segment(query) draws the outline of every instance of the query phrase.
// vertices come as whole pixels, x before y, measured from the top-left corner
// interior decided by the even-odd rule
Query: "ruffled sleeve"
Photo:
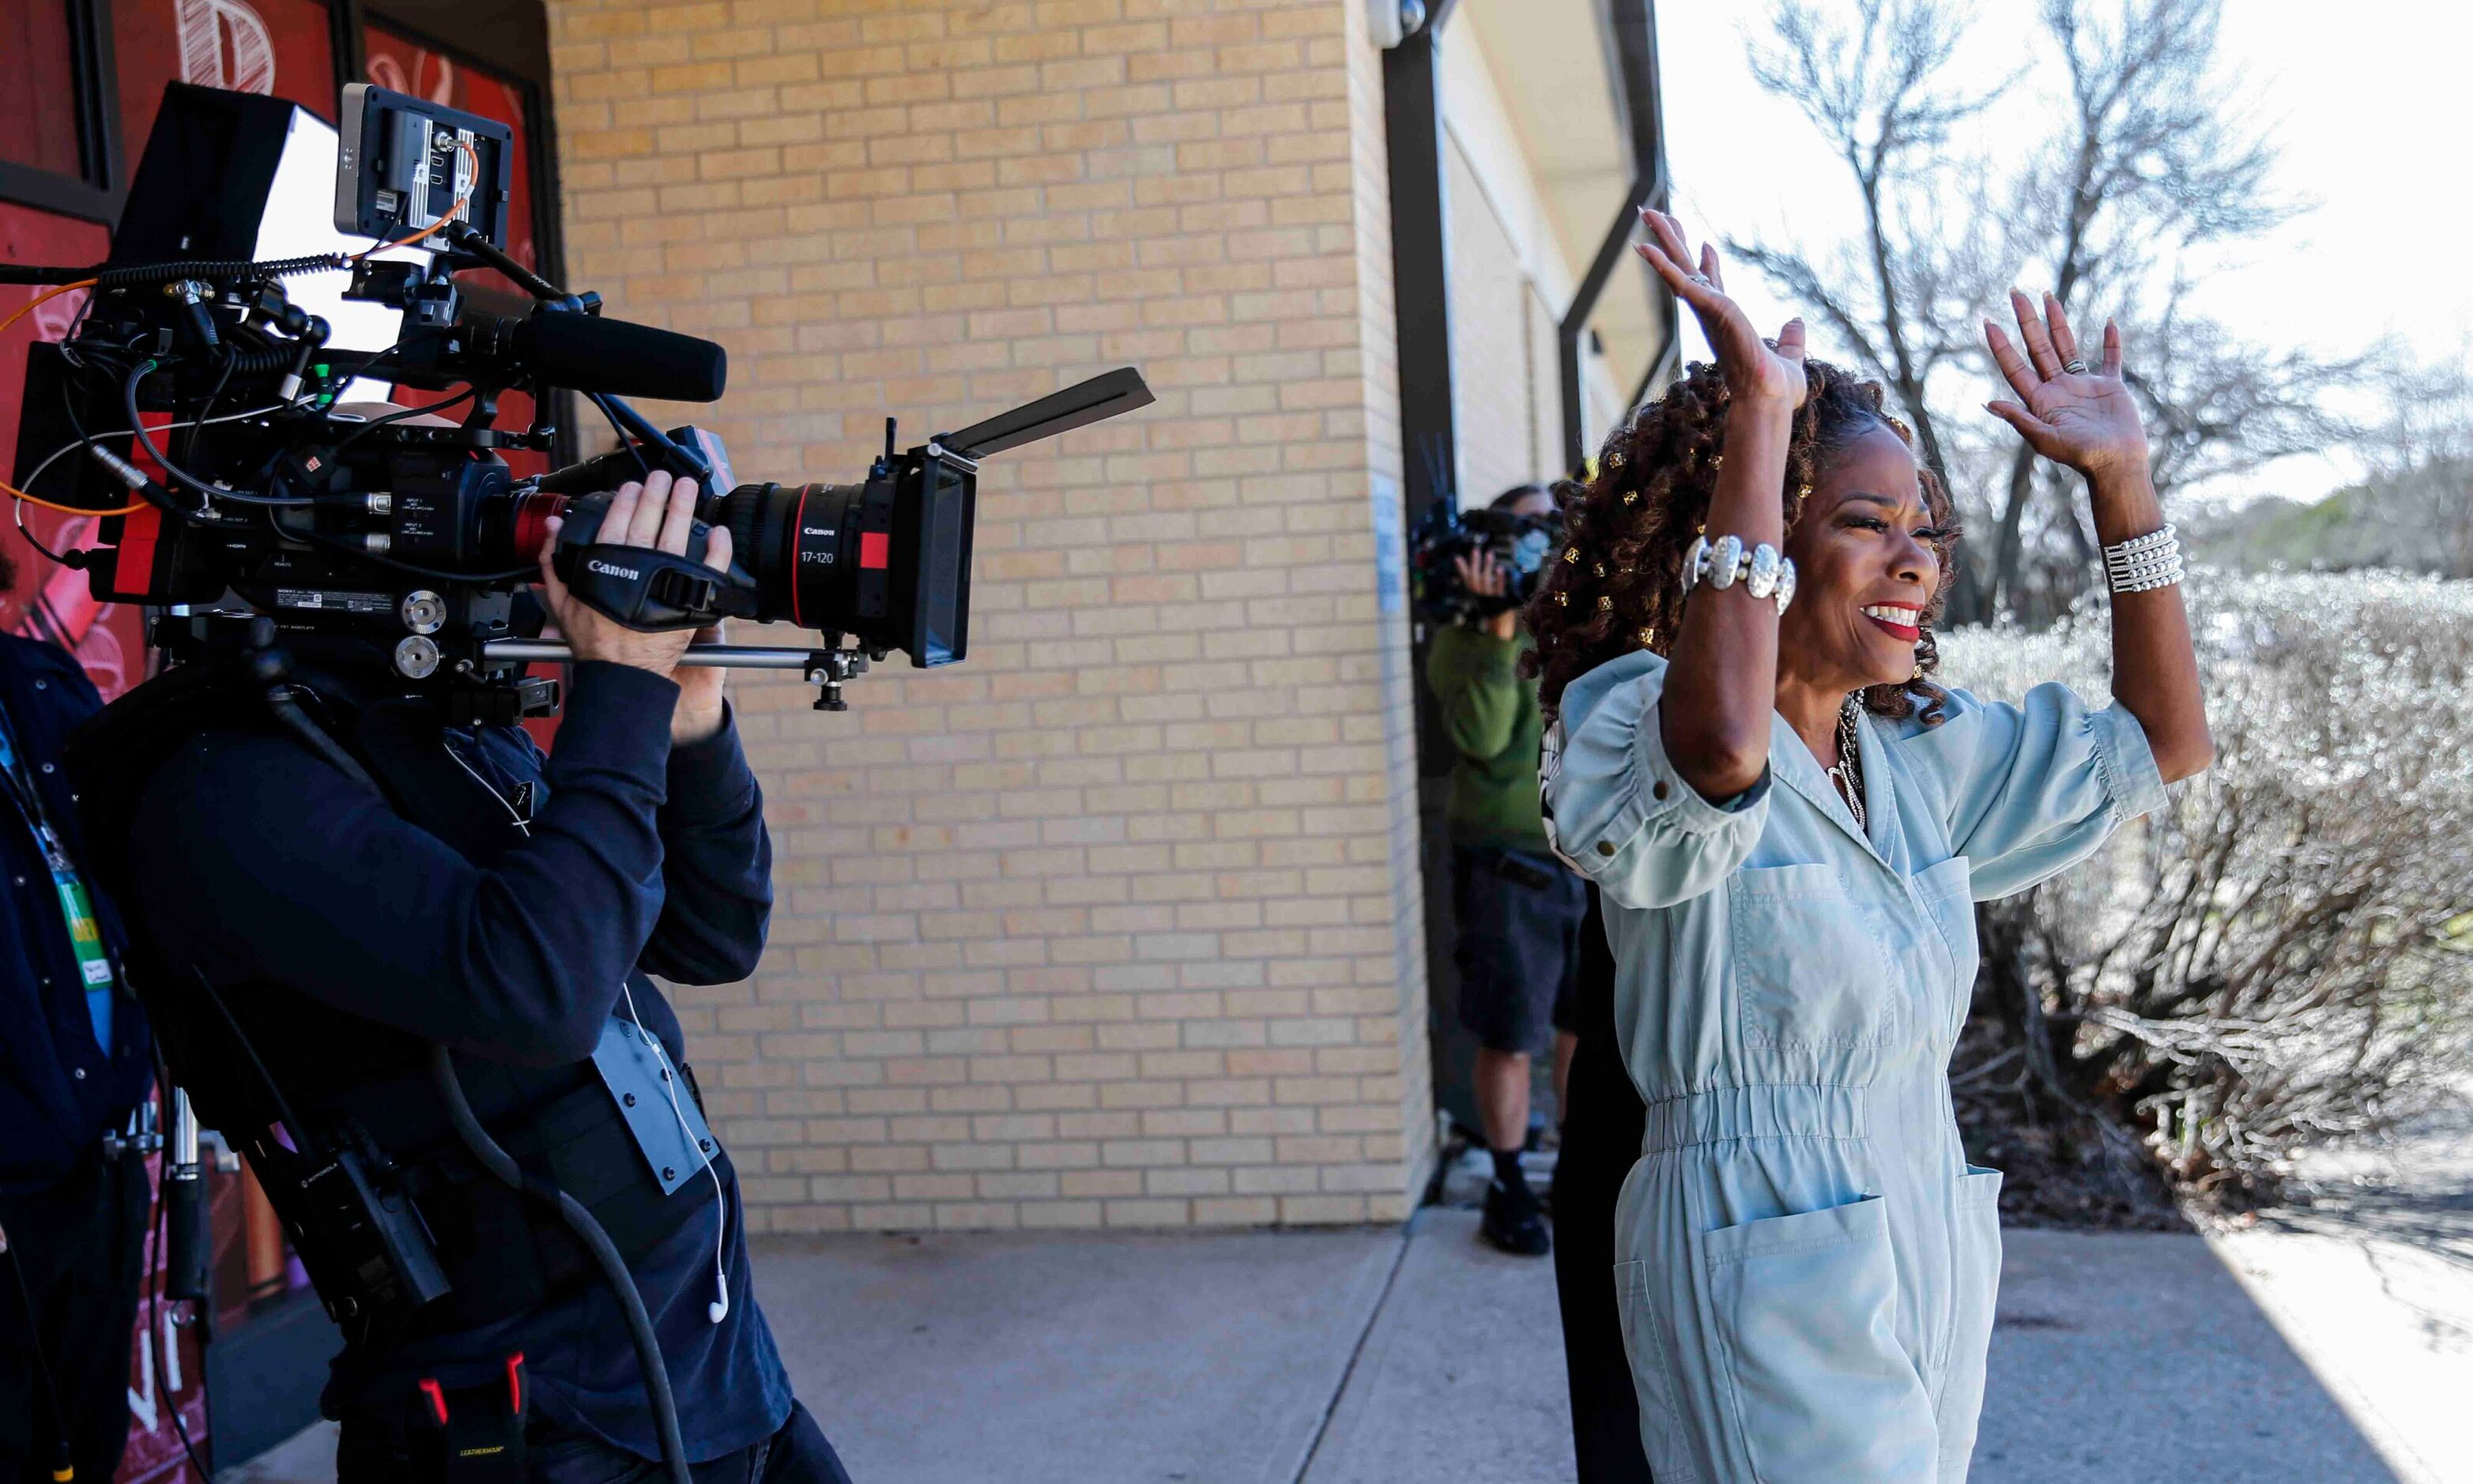
[[[1952,691],[1944,722],[1903,738],[1902,744],[1927,784],[1939,790],[1952,853],[1968,859],[1974,898],[1983,901],[2023,892],[2091,856],[2120,826],[2164,806],[2164,786],[2142,725],[2119,705],[2093,710],[2066,685],[2049,682],[2030,691],[2022,705],[1983,702],[1963,691]]]
[[[1770,780],[1767,772],[1749,791],[1720,803],[1707,801],[1676,772],[1664,751],[1660,704],[1667,662],[1645,651],[1599,666],[1567,688],[1541,764],[1541,784],[1548,835],[1557,854],[1615,902],[1632,908],[1669,907],[1713,890],[1749,855],[1766,824]]]

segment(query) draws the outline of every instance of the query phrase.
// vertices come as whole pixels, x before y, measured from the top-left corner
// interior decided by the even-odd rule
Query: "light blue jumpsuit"
[[[1939,727],[1864,717],[1859,732],[1868,828],[1860,830],[1817,761],[1782,718],[1774,720],[1767,779],[1723,807],[1706,802],[1673,771],[1663,751],[1659,706],[1666,661],[1645,651],[1601,665],[1569,685],[1546,745],[1545,803],[1558,852],[1600,887],[1618,975],[1614,1002],[1623,1059],[1647,1107],[1645,1141],[1618,1205],[1615,1277],[1646,1450],[1659,1484],[1906,1484],[1964,1479],[1976,1433],[1999,1273],[1998,1172],[1966,1164],[1955,1124],[1946,1072],[1979,962],[1972,903],[2020,892],[2090,855],[2117,826],[2163,804],[2163,786],[2140,724],[2118,706],[2093,711],[2063,685],[2041,685],[2018,706],[1954,693]]]

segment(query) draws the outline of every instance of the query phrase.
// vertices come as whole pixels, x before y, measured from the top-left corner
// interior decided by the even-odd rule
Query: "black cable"
[[[552,1207],[588,1249],[623,1311],[647,1391],[664,1462],[673,1484],[692,1484],[680,1432],[674,1399],[656,1334],[633,1278],[607,1233],[585,1207],[564,1191],[527,1180],[514,1159],[501,1148],[474,1115],[456,1072],[450,1052],[442,1044],[429,1046],[432,1076],[456,1135],[485,1169],[503,1184]]]
[[[7,1256],[27,1320],[28,1347],[42,1380],[55,1431],[55,1444],[52,1470],[54,1479],[64,1483],[75,1475],[63,1405],[44,1348],[35,1302],[14,1246],[6,1240],[5,1233],[0,1233],[0,1252]]]
[[[54,552],[38,539],[25,522],[24,512],[27,501],[12,501],[17,534],[33,548],[55,564],[65,566],[70,564],[61,554]]]
[[[137,364],[123,383],[123,404],[137,444],[176,482],[207,499],[225,499],[247,505],[280,507],[301,507],[315,503],[309,498],[252,494],[208,484],[171,462],[166,453],[156,445],[138,410],[137,390],[146,375],[157,368],[158,363],[151,359]]]
[[[326,253],[285,259],[260,261],[243,260],[210,260],[102,269],[92,274],[98,289],[151,286],[183,280],[269,279],[310,272],[341,270],[348,266],[344,253]]]
[[[267,517],[271,527],[280,539],[301,541],[334,551],[340,554],[432,581],[458,584],[505,582],[535,575],[538,566],[528,565],[486,572],[455,572],[426,567],[377,554],[310,529],[288,529],[275,522],[270,512]]]
[[[278,682],[268,687],[267,700],[278,721],[331,766],[373,793],[383,793],[356,759],[303,712],[292,696],[289,682]],[[256,1065],[260,1075],[272,1090],[274,1083],[261,1063]],[[287,1123],[295,1121],[285,1113]],[[236,1021],[232,1029],[239,1035]],[[253,1048],[250,1055],[255,1061]]]
[[[62,268],[33,265],[0,264],[0,284],[38,286],[56,286],[71,284],[97,277],[103,270],[102,264],[81,268]]]
[[[192,972],[265,1089],[296,1153],[312,1161],[324,1156],[323,1143],[293,1111],[280,1089],[234,1016],[203,969],[192,964]],[[367,775],[324,733],[301,718],[320,743],[343,758],[348,772],[367,782]]]
[[[640,472],[649,477],[651,467],[644,456],[641,444],[631,437],[630,430],[605,393],[586,393],[587,396],[603,414],[610,422],[617,438],[619,445],[635,458]]]
[[[224,358],[224,368],[213,388],[205,399],[188,432],[181,454],[184,461],[194,461],[197,442],[215,403],[219,400],[243,357],[237,347],[228,348]]]

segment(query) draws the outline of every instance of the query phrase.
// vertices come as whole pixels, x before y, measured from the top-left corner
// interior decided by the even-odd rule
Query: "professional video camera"
[[[528,593],[555,516],[564,517],[553,564],[582,601],[638,629],[703,627],[727,616],[786,621],[826,634],[815,649],[696,645],[684,662],[798,669],[822,686],[819,708],[841,709],[841,682],[900,648],[923,668],[965,658],[976,479],[981,459],[1150,403],[1139,373],[1120,369],[903,452],[888,419],[883,453],[852,483],[734,483],[720,440],[692,427],[660,432],[619,399],[626,395],[709,402],[725,389],[723,348],[692,337],[601,317],[596,296],[561,291],[503,251],[515,144],[505,125],[369,85],[347,88],[341,131],[280,100],[173,84],[150,138],[107,262],[89,269],[0,268],[0,280],[92,291],[63,342],[32,347],[12,497],[102,516],[102,545],[55,557],[87,572],[96,598],[154,608],[153,639],[181,663],[115,703],[71,749],[97,879],[120,892],[142,769],[129,757],[252,704],[341,771],[378,786],[289,682],[295,656],[380,661],[457,723],[505,723],[556,708],[556,684],[524,669],[567,652],[540,638],[541,612]],[[405,1171],[352,1120],[302,1121],[212,983],[156,962],[142,940],[131,944],[131,985],[147,1008],[171,1073],[240,1144],[337,1323],[398,1328],[451,1288]],[[617,1248],[592,1212],[501,1149],[471,1111],[445,1048],[430,1046],[428,1070],[455,1136],[486,1172],[571,1229],[626,1316],[672,1481],[690,1478],[656,1336]],[[699,520],[684,555],[594,543],[614,485],[657,470],[700,482]],[[549,411],[557,393],[577,392],[617,428],[615,450],[544,474],[516,478],[503,455],[558,447]],[[177,1157],[164,1165],[175,1232],[198,1231],[196,1124],[174,1097]],[[497,426],[500,395],[519,389],[534,398],[528,428]],[[732,564],[717,572],[701,561],[713,526],[732,532]],[[532,302],[457,278],[494,268]],[[174,1298],[203,1293],[202,1263],[183,1261]],[[439,399],[416,409],[383,405],[403,385]]]
[[[291,644],[378,648],[405,681],[442,694],[459,720],[503,722],[555,708],[555,682],[521,678],[528,660],[558,658],[527,595],[551,515],[564,516],[555,566],[582,601],[636,629],[702,628],[727,616],[789,622],[826,634],[815,650],[701,646],[688,662],[797,667],[823,686],[818,708],[842,709],[841,682],[900,648],[920,667],[957,662],[967,652],[971,554],[979,460],[1151,402],[1137,371],[1121,369],[901,452],[889,419],[883,453],[854,483],[733,483],[720,441],[694,427],[660,432],[618,399],[626,395],[710,402],[725,390],[725,351],[709,341],[601,317],[598,296],[562,292],[503,251],[515,143],[507,125],[363,84],[346,89],[342,132],[282,101],[174,84],[168,90],[106,263],[92,269],[0,269],[0,281],[90,285],[91,296],[65,342],[32,348],[15,465],[20,490],[54,506],[107,514],[100,548],[62,557],[86,568],[97,599],[168,608],[153,634],[178,658],[251,643],[249,615],[271,616]],[[658,469],[700,482],[699,521],[686,555],[589,550],[613,485]],[[501,451],[553,449],[552,390],[579,392],[619,433],[613,452],[534,479],[513,476]],[[492,267],[535,300],[522,315],[493,312],[455,275]],[[499,395],[514,388],[535,395],[531,427],[497,427]],[[410,411],[379,408],[389,382],[453,395]],[[703,564],[705,535],[716,524],[732,531],[733,559],[727,574]],[[332,229],[318,219],[331,182]]]
[[[1536,591],[1561,532],[1560,516],[1525,515],[1494,509],[1457,511],[1449,500],[1437,500],[1411,532],[1409,558],[1411,603],[1418,617],[1433,624],[1471,625],[1525,604]],[[1502,595],[1484,595],[1470,590],[1460,577],[1456,559],[1490,557],[1501,563],[1508,579]]]

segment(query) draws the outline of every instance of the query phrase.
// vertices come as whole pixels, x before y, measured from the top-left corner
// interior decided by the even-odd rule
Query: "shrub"
[[[2219,759],[2210,774],[2174,787],[2168,810],[2120,833],[2096,861],[2020,898],[1981,909],[1985,960],[1953,1078],[1977,1138],[2007,1117],[2069,1163],[2107,1165],[2133,1205],[2140,1150],[2187,1198],[2236,1206],[2273,1200],[2297,1150],[2313,1142],[2376,1133],[2432,1104],[2473,1056],[2473,584],[2363,573],[2198,579],[2190,593]],[[2108,693],[2109,624],[2099,598],[2046,634],[1980,629],[1948,636],[1943,673],[1981,696],[2015,698],[2042,679],[2065,679],[2094,701]]]

